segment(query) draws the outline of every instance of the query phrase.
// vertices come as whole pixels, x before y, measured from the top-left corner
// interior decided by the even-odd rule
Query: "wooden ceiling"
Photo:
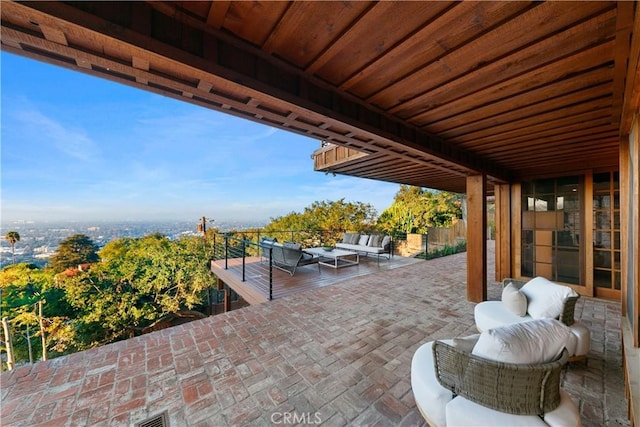
[[[168,2],[2,2],[2,49],[99,76],[253,120],[366,153],[331,167],[332,172],[464,193],[467,175],[485,172],[493,183],[617,168],[619,139],[629,130],[632,111],[638,107],[639,24],[636,2],[410,2],[329,2],[215,1]]]

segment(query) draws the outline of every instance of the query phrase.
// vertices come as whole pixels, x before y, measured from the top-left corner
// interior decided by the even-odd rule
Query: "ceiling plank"
[[[547,2],[539,4],[505,23],[499,28],[494,29],[437,61],[424,67],[420,72],[407,76],[403,80],[380,91],[366,100],[389,112],[393,108],[419,97],[431,89],[513,54],[542,39],[600,11],[611,6],[601,3],[585,3],[585,7],[577,9],[564,2]],[[521,31],[527,27],[530,31]]]

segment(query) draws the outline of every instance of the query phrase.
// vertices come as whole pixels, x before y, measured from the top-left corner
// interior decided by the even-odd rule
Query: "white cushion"
[[[528,302],[528,314],[535,319],[546,318],[557,318],[561,315],[564,304],[569,297],[578,295],[574,290],[567,286],[559,285],[548,280],[542,277],[536,277],[527,282],[520,290],[527,298]]]
[[[474,309],[474,316],[477,329],[481,332],[493,328],[516,323],[520,323],[533,320],[529,315],[522,317],[518,316],[511,311],[500,301],[484,301],[476,305]]]
[[[380,236],[378,235],[371,235],[367,244],[368,246],[373,247],[379,247],[380,240]]]
[[[560,388],[560,399],[561,397],[560,405],[554,410],[543,415],[544,421],[551,427],[561,427],[570,426],[581,427],[581,420],[578,408],[567,392]]]
[[[369,235],[360,235],[359,242],[358,240],[358,245],[367,246],[368,241],[369,239]]]
[[[546,426],[547,424],[536,415],[515,415],[502,412],[486,407],[468,400],[460,396],[458,396],[446,405],[446,427],[494,426],[507,427],[523,427]]]
[[[488,359],[502,362],[522,364],[535,363],[544,363],[549,362],[557,358],[565,347],[567,341],[571,335],[569,327],[554,319],[539,319],[526,322],[514,324],[492,329],[482,332],[478,341],[473,349],[472,354]]]
[[[481,334],[474,334],[469,336],[453,338],[451,341],[451,345],[459,349],[464,352],[471,353],[479,338]]]
[[[570,356],[584,356],[588,354],[590,350],[590,332],[586,325],[580,321],[576,321],[570,326],[570,330],[575,340],[574,348],[572,349],[568,344],[567,346]],[[568,341],[571,342],[572,340]]]
[[[502,302],[509,310],[515,314],[520,317],[524,317],[527,313],[527,297],[512,283],[510,283],[506,286],[505,286],[502,292]]]
[[[485,331],[494,328],[512,324],[527,322],[533,320],[530,316],[520,317],[509,311],[503,303],[499,301],[486,301],[476,305],[474,309],[474,315],[476,326],[479,331]],[[588,354],[590,347],[590,333],[588,329],[582,322],[576,321],[569,328],[572,333],[565,344],[570,356],[582,356]]]
[[[429,419],[430,424],[440,427],[446,426],[445,411],[446,404],[450,402],[453,397],[452,392],[440,385],[436,378],[434,365],[432,348],[433,342],[429,342],[419,347],[416,351],[412,359],[411,368],[411,386],[416,403],[422,412]],[[442,340],[445,342],[451,344],[451,340]]]
[[[461,426],[495,426],[516,427],[521,426],[580,427],[581,423],[578,408],[571,399],[567,392],[561,389],[560,394],[561,399],[560,404],[556,409],[543,415],[544,422],[536,415],[515,415],[501,412],[491,409],[470,401],[460,396],[453,399],[446,407],[446,422],[447,427]]]
[[[386,235],[385,235],[380,243],[380,247],[384,248],[387,244],[389,244],[391,240],[390,236]]]

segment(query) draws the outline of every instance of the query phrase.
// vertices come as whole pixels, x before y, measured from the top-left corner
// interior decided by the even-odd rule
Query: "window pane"
[[[556,266],[557,276],[556,280],[569,283],[579,284],[580,272],[580,254],[578,249],[574,248],[565,248],[559,247],[556,252],[556,258],[555,262]]]
[[[593,184],[594,190],[608,190],[610,187],[610,174],[611,173],[607,172],[606,173],[594,174],[593,177]]]
[[[553,193],[555,189],[553,184],[555,184],[554,179],[548,179],[544,180],[540,180],[535,182],[535,192],[538,193]]]
[[[594,209],[608,209],[611,205],[610,196],[607,192],[606,194],[598,194],[594,196]]]
[[[554,195],[538,195],[535,200],[535,212],[551,211],[555,210]]]
[[[611,288],[611,272],[606,270],[594,270],[594,284],[596,287],[607,288]]]
[[[532,194],[534,191],[534,183],[530,181],[528,181],[522,183],[522,194]]]
[[[611,253],[607,251],[600,251],[596,250],[595,252],[594,250],[594,267],[599,268],[611,268]]]
[[[580,178],[576,176],[561,178],[557,180],[557,186],[556,191],[559,193],[565,193],[578,192],[579,182],[580,184]]]
[[[599,211],[601,212],[596,212],[595,219],[595,227],[598,229],[610,229],[611,227],[610,214],[608,211],[603,211],[605,212]]]
[[[611,249],[611,233],[608,231],[596,231],[595,233],[594,231],[594,235],[595,243],[594,241],[595,248],[600,248]]]

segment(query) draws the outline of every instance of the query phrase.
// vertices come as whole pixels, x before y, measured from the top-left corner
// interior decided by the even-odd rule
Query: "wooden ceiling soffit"
[[[617,5],[623,7],[620,11],[626,11],[626,14],[633,17],[631,23],[626,24],[632,27],[628,30],[626,26],[617,27],[620,31],[620,50],[623,50],[625,45],[629,40],[628,31],[632,31],[632,35],[630,39],[630,47],[628,64],[623,61],[624,57],[618,62],[620,52],[616,50],[616,75],[624,75],[624,67],[627,67],[626,74],[627,77],[624,83],[624,92],[620,127],[622,136],[628,135],[630,131],[634,115],[638,109],[640,104],[640,7],[637,2],[630,2],[620,1]]]
[[[502,181],[510,181],[509,171],[491,161],[459,148],[436,136],[400,121],[343,93],[240,40],[236,39],[184,14],[163,17],[159,9],[166,13],[171,3],[116,2],[64,3],[54,2],[3,2],[2,48],[40,59],[49,55],[49,61],[87,72],[87,67],[77,67],[75,57],[91,63],[90,73],[200,105],[250,119],[319,139],[325,139],[371,153],[388,150],[421,162],[426,166],[441,167],[457,174],[485,173]],[[57,41],[48,41],[42,32],[13,27],[10,22],[11,14],[25,15],[48,27],[49,36]],[[61,44],[66,31],[72,31],[80,43],[82,33],[94,44],[98,41],[103,44],[103,51],[86,51],[86,47]],[[203,81],[212,86],[211,91],[201,91]],[[106,57],[107,50],[119,57]],[[24,52],[17,52],[16,41]],[[258,107],[248,107],[250,100]],[[314,123],[331,125],[323,128]],[[119,13],[114,12],[114,7],[120,7]],[[175,19],[184,21],[176,25]]]

